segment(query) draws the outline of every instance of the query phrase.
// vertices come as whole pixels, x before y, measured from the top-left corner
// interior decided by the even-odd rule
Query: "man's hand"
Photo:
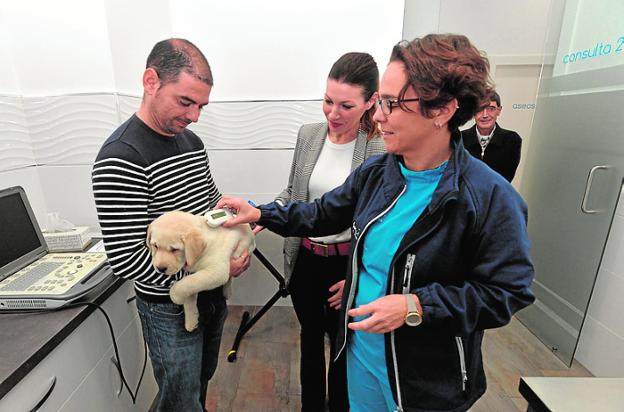
[[[222,226],[225,227],[232,227],[239,224],[248,223],[254,223],[260,219],[261,215],[260,210],[250,205],[248,202],[241,198],[223,196],[216,205],[215,208],[228,208],[234,210],[236,214],[236,216],[224,222]]]
[[[407,304],[405,295],[399,294],[393,294],[384,296],[368,304],[349,310],[348,315],[354,317],[369,315],[367,318],[357,322],[352,322],[348,324],[348,328],[354,330],[359,330],[374,333],[387,333],[400,327],[404,324],[407,311]],[[422,309],[416,297],[418,311],[422,314]]]
[[[330,287],[329,291],[334,293],[328,300],[330,307],[338,311],[341,307],[341,303],[343,291],[345,280],[341,280]]]
[[[230,264],[230,277],[237,277],[249,268],[251,260],[250,255],[246,250],[239,258],[231,257]]]

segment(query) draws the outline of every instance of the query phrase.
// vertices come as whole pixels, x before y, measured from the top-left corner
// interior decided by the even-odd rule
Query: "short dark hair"
[[[340,57],[333,65],[327,78],[363,88],[363,98],[367,102],[378,89],[379,83],[379,71],[376,63],[374,59],[370,54],[361,52],[349,52]],[[368,133],[369,138],[373,136],[377,133],[376,123],[372,119],[375,109],[374,104],[370,109],[365,112],[361,120],[361,129]]]
[[[485,100],[486,103],[490,103],[491,101],[495,101],[498,107],[501,107],[501,100],[499,95],[496,91],[492,91],[489,95]]]
[[[161,86],[167,83],[176,81],[181,72],[184,71],[212,87],[213,79],[210,66],[206,58],[200,50],[192,43],[186,39],[174,38],[159,41],[155,44],[147,59],[146,68],[151,68],[155,70],[158,75],[161,82]]]
[[[431,110],[442,107],[452,100],[457,99],[459,107],[448,123],[449,130],[453,131],[471,119],[478,110],[481,104],[492,89],[489,74],[489,61],[483,54],[472,45],[466,36],[455,34],[430,34],[424,37],[398,43],[393,49],[390,60],[403,62],[408,80],[400,92],[398,98],[402,100],[410,85],[418,95],[421,114],[426,117],[431,117]],[[399,103],[403,110],[410,111],[404,104]]]

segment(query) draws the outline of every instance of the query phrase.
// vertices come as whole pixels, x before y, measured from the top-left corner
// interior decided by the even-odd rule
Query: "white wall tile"
[[[118,127],[118,119],[116,99],[114,94],[85,94],[48,97],[24,97],[24,109],[37,163],[42,164],[91,164],[103,142]]]
[[[118,98],[119,120],[119,124],[123,123],[139,109],[141,101],[141,97],[137,96],[128,95],[120,94],[116,97]]]
[[[201,137],[207,149],[273,149],[294,148],[298,131],[301,125],[307,123],[325,121],[322,111],[322,102],[316,101],[276,101],[254,102],[211,102],[204,109],[198,122],[188,127]],[[140,97],[120,94],[118,97],[121,123],[137,111],[140,105]]]
[[[624,296],[624,276],[619,276],[601,268],[597,277],[587,314],[613,333],[619,336],[622,340],[624,346],[624,323],[622,315],[622,296]]]
[[[261,102],[211,103],[205,108],[198,123],[190,126],[203,140],[208,149],[244,149],[267,148],[294,148],[298,131],[301,125],[305,123],[325,121],[320,101],[292,101],[290,102]]]
[[[232,305],[252,305],[263,306],[268,300],[278,289],[278,282],[258,259],[253,256],[250,268],[244,274],[233,280],[233,293],[227,304]],[[282,252],[283,244],[283,238],[265,229],[257,235],[257,247],[278,272],[283,275],[283,256]],[[290,298],[285,299],[280,299],[274,304],[277,306],[292,306]]]
[[[621,336],[617,336],[605,327],[597,320],[589,316],[585,322],[579,343],[575,358],[596,377],[624,377],[624,340]]]
[[[616,214],[613,219],[601,264],[601,269],[624,276],[624,216]],[[624,203],[624,198],[620,197],[620,203]]]
[[[30,138],[27,127],[26,120],[21,97],[13,96],[0,96],[0,170],[6,170],[35,165],[35,158]]]
[[[614,217],[601,264],[589,305],[585,322],[581,334],[575,358],[596,376],[624,376],[624,316],[622,316],[622,297],[624,293],[624,249],[624,217],[618,213]],[[619,203],[624,202],[624,198],[620,197]]]
[[[45,165],[37,167],[40,174],[41,188],[46,200],[46,212],[59,212],[61,218],[65,219],[77,225],[98,226],[97,216],[91,188],[91,174],[92,164],[87,165]]]
[[[36,217],[39,222],[44,222],[46,208],[46,199],[42,189],[39,172],[36,167],[27,167],[8,171],[0,171],[0,189],[4,189],[9,187],[18,186],[23,187],[25,191],[30,204]]]
[[[248,196],[256,202],[262,202],[271,200],[285,188],[287,184],[294,150],[209,150],[210,168],[216,183],[222,193],[227,194]]]

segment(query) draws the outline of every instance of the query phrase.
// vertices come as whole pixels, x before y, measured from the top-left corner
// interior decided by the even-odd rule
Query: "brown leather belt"
[[[304,238],[302,242],[302,246],[307,249],[311,251],[313,254],[326,257],[331,256],[348,256],[350,251],[350,242],[337,243],[331,244],[326,244],[314,242],[307,238]]]

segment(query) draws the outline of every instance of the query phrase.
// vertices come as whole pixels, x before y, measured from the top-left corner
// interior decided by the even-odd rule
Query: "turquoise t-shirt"
[[[366,304],[386,295],[391,261],[407,231],[411,228],[430,202],[444,170],[449,162],[445,162],[435,169],[422,171],[410,171],[400,164],[401,171],[406,181],[406,189],[392,208],[371,226],[364,240],[362,256],[362,264],[360,269],[357,293],[355,299],[355,308]],[[376,376],[379,380],[388,384],[388,376],[386,367],[384,345],[384,335],[359,331],[354,331],[350,342],[349,349],[368,370]],[[358,379],[349,375],[349,379]],[[361,317],[354,320],[360,320],[365,318]]]

